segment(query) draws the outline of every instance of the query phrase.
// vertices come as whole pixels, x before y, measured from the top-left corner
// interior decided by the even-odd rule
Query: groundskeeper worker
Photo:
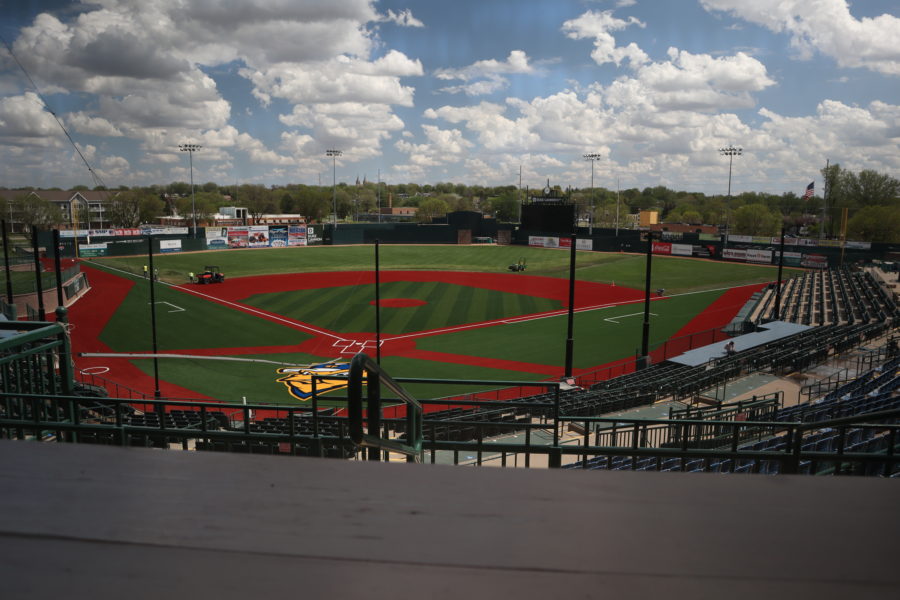
[[[146,278],[148,277],[149,269],[147,265],[144,265],[143,268],[143,274],[144,278]]]

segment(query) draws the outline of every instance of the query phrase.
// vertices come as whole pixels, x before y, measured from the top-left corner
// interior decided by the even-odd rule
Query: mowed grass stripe
[[[452,305],[450,305],[448,321],[452,323],[465,323],[470,321],[467,317],[472,298],[474,295],[474,288],[464,287],[460,291]]]
[[[433,292],[426,299],[429,303],[430,311],[424,312],[426,317],[423,322],[422,330],[432,330],[441,328],[453,323],[452,319],[448,316],[451,312],[453,307],[459,302],[459,297],[464,288],[460,286],[436,286]]]
[[[437,282],[422,283],[418,282],[403,282],[404,284],[399,292],[397,297],[415,298],[424,301],[425,305],[413,307],[396,307],[388,309],[403,318],[401,326],[397,327],[397,331],[420,331],[428,328],[428,322],[435,312],[434,302],[440,299]]]
[[[318,315],[316,322],[328,329],[334,330],[345,323],[342,317],[347,297],[353,288],[339,287],[341,288],[328,288],[321,290],[316,290],[320,293],[304,295],[309,300],[304,308],[304,312]]]

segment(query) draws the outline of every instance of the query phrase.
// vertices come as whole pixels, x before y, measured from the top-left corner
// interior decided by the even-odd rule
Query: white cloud
[[[75,131],[88,135],[93,135],[105,137],[119,137],[124,136],[122,132],[106,119],[101,117],[92,117],[82,112],[68,114],[66,121]]]
[[[28,91],[25,95],[0,98],[0,139],[12,138],[8,141],[20,144],[56,145],[62,141],[62,132],[50,113],[45,110],[41,101],[37,95]]]
[[[644,23],[633,17],[624,20],[612,16],[612,11],[588,11],[577,18],[564,22],[562,28],[568,37],[575,39],[593,38],[595,48],[591,55],[592,59],[599,65],[614,63],[618,66],[626,59],[633,68],[642,64],[648,60],[647,54],[635,44],[631,43],[624,47],[616,46],[615,37],[609,32],[622,30],[632,25],[636,25],[641,28],[646,27]]]
[[[900,46],[896,43],[900,36],[900,18],[889,14],[883,14],[877,17],[857,19],[851,14],[849,4],[844,0],[818,0],[814,3],[804,0],[756,0],[749,2],[742,0],[700,0],[707,11],[725,11],[739,18],[765,27],[775,32],[785,32],[791,36],[791,45],[797,49],[801,58],[808,58],[815,50],[833,58],[840,67],[860,67],[892,75],[900,75]]]
[[[503,62],[493,59],[482,60],[465,67],[454,69],[448,68],[435,71],[435,78],[442,80],[460,80],[467,83],[462,85],[445,87],[438,90],[449,93],[464,93],[469,96],[484,95],[495,92],[508,86],[508,79],[502,75],[509,74],[530,74],[535,73],[535,69],[529,62],[527,54],[521,50],[513,50]]]
[[[291,113],[279,117],[284,124],[310,131],[304,138],[307,142],[302,147],[303,151],[318,155],[324,151],[326,147],[337,147],[343,150],[348,160],[354,162],[379,155],[382,142],[390,137],[392,133],[403,129],[404,125],[403,121],[393,113],[387,104],[369,104],[357,102],[343,102],[306,105],[296,105]],[[295,151],[301,148],[295,145]],[[310,143],[315,138],[316,144]]]
[[[420,167],[430,167],[460,161],[465,157],[469,149],[475,147],[473,143],[465,139],[461,131],[457,129],[441,129],[433,125],[422,125],[427,142],[422,144],[414,144],[405,140],[400,140],[395,143],[395,147],[400,151],[409,155],[410,164]]]
[[[413,16],[410,9],[405,9],[396,14],[392,9],[388,9],[387,14],[380,16],[378,20],[384,22],[392,22],[400,26],[411,27],[425,27],[424,23],[417,19]]]
[[[83,92],[96,96],[93,106],[66,116],[76,132],[97,136],[124,137],[140,141],[145,156],[168,156],[174,138],[221,138],[205,152],[206,160],[230,161],[229,150],[238,149],[236,134],[230,130],[231,106],[204,69],[237,61],[245,66],[239,72],[253,84],[253,94],[266,106],[276,98],[301,107],[312,107],[308,132],[294,132],[334,140],[355,151],[354,160],[377,155],[381,141],[404,125],[389,107],[413,105],[413,87],[401,84],[401,78],[420,76],[424,73],[421,62],[386,47],[379,56],[371,56],[378,43],[371,25],[386,21],[411,28],[423,25],[409,10],[378,15],[370,0],[315,3],[286,0],[244,0],[235,4],[209,0],[147,2],[143,0],[100,0],[86,5],[78,17],[66,23],[48,13],[39,14],[14,42],[16,52],[41,87],[63,93]],[[284,155],[263,147],[260,141],[244,141],[243,149],[251,161],[281,165],[301,157]],[[370,124],[348,120],[347,103],[369,107]],[[32,134],[50,135],[52,130],[33,129]],[[288,144],[293,152],[309,145]],[[24,128],[21,118],[15,127]]]

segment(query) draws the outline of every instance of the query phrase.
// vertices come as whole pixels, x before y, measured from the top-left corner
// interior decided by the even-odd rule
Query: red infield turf
[[[174,287],[185,292],[313,334],[313,338],[295,346],[189,349],[192,355],[220,355],[300,352],[325,357],[336,357],[340,351],[346,359],[361,348],[373,353],[373,334],[369,332],[354,334],[333,332],[294,321],[285,317],[242,304],[241,300],[255,294],[374,283],[374,272],[352,271],[258,276],[228,279],[222,284],[205,286],[187,285]],[[70,322],[76,324],[72,334],[74,352],[102,353],[112,351],[98,340],[101,332],[133,285],[132,279],[115,275],[85,265],[93,289],[72,307]],[[565,307],[568,303],[568,280],[528,275],[444,271],[383,271],[381,282],[405,281],[442,282],[534,296],[557,300]],[[564,374],[561,367],[504,360],[480,358],[416,349],[416,338],[465,329],[492,326],[495,321],[468,324],[456,327],[383,337],[382,354],[443,362],[537,373],[556,378]],[[729,290],[704,312],[693,319],[675,337],[725,326],[760,286],[756,284]],[[577,281],[575,311],[643,301],[643,291],[589,282]],[[155,385],[153,379],[124,359],[78,357],[78,369],[106,367],[111,370],[102,376],[151,395]],[[161,380],[159,389],[164,397],[207,398],[191,390]],[[536,314],[517,318],[534,318]],[[503,319],[508,323],[517,319]]]

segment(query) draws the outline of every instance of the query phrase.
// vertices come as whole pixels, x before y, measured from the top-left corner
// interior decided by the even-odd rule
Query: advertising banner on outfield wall
[[[653,242],[652,247],[652,253],[657,254],[668,255],[672,254],[672,244],[667,242]]]
[[[288,246],[303,246],[307,245],[307,229],[306,225],[293,225],[288,227]]]
[[[571,248],[572,243],[571,242],[571,238],[567,237],[560,237],[562,238],[558,238],[558,243],[559,247],[564,248]]]
[[[207,227],[205,231],[206,244],[208,249],[224,249],[228,248],[228,227]]]
[[[160,252],[165,253],[180,252],[182,249],[181,239],[177,239],[175,240],[160,240]]]
[[[98,244],[82,244],[78,246],[79,253],[81,257],[91,257],[106,256],[108,252],[108,243],[100,243]]]
[[[248,248],[248,227],[228,227],[227,230],[228,244],[229,248]]]
[[[559,238],[555,237],[544,237],[544,247],[549,248],[555,248],[559,247]]]
[[[824,269],[828,268],[828,260],[826,256],[814,254],[804,254],[801,260],[801,266],[809,268]]]
[[[288,232],[286,226],[271,226],[269,230],[270,247],[287,247],[288,243]]]
[[[771,264],[772,260],[772,250],[762,250],[748,249],[746,252],[746,260],[749,262],[764,264]]]
[[[696,257],[709,258],[715,255],[716,251],[716,247],[712,245],[692,245],[692,256]]]
[[[544,245],[544,236],[529,236],[528,241],[528,246],[543,247]]]
[[[142,235],[142,230],[138,228],[131,228],[129,229],[92,229],[94,230],[81,229],[77,230],[78,237],[114,237],[137,236]],[[60,232],[60,238],[75,238],[76,230],[64,230]]]
[[[723,250],[722,255],[723,258],[729,260],[746,261],[746,250],[738,249],[733,249],[729,248]]]
[[[152,226],[148,227],[142,227],[140,230],[140,235],[188,235],[191,230],[187,227],[159,227]]]
[[[688,244],[671,244],[671,254],[679,256],[692,256],[693,252],[693,246]]]
[[[256,225],[248,227],[248,245],[252,248],[260,248],[269,246],[269,229],[267,225]]]
[[[308,225],[306,230],[307,234],[307,245],[322,245],[324,232],[324,227],[321,223],[316,225]]]
[[[576,240],[576,250],[593,250],[593,239],[584,239],[580,238]]]
[[[802,254],[797,252],[784,252],[784,257],[783,264],[786,266],[801,266]],[[773,262],[777,264],[779,257],[779,252],[775,250],[773,257]]]

